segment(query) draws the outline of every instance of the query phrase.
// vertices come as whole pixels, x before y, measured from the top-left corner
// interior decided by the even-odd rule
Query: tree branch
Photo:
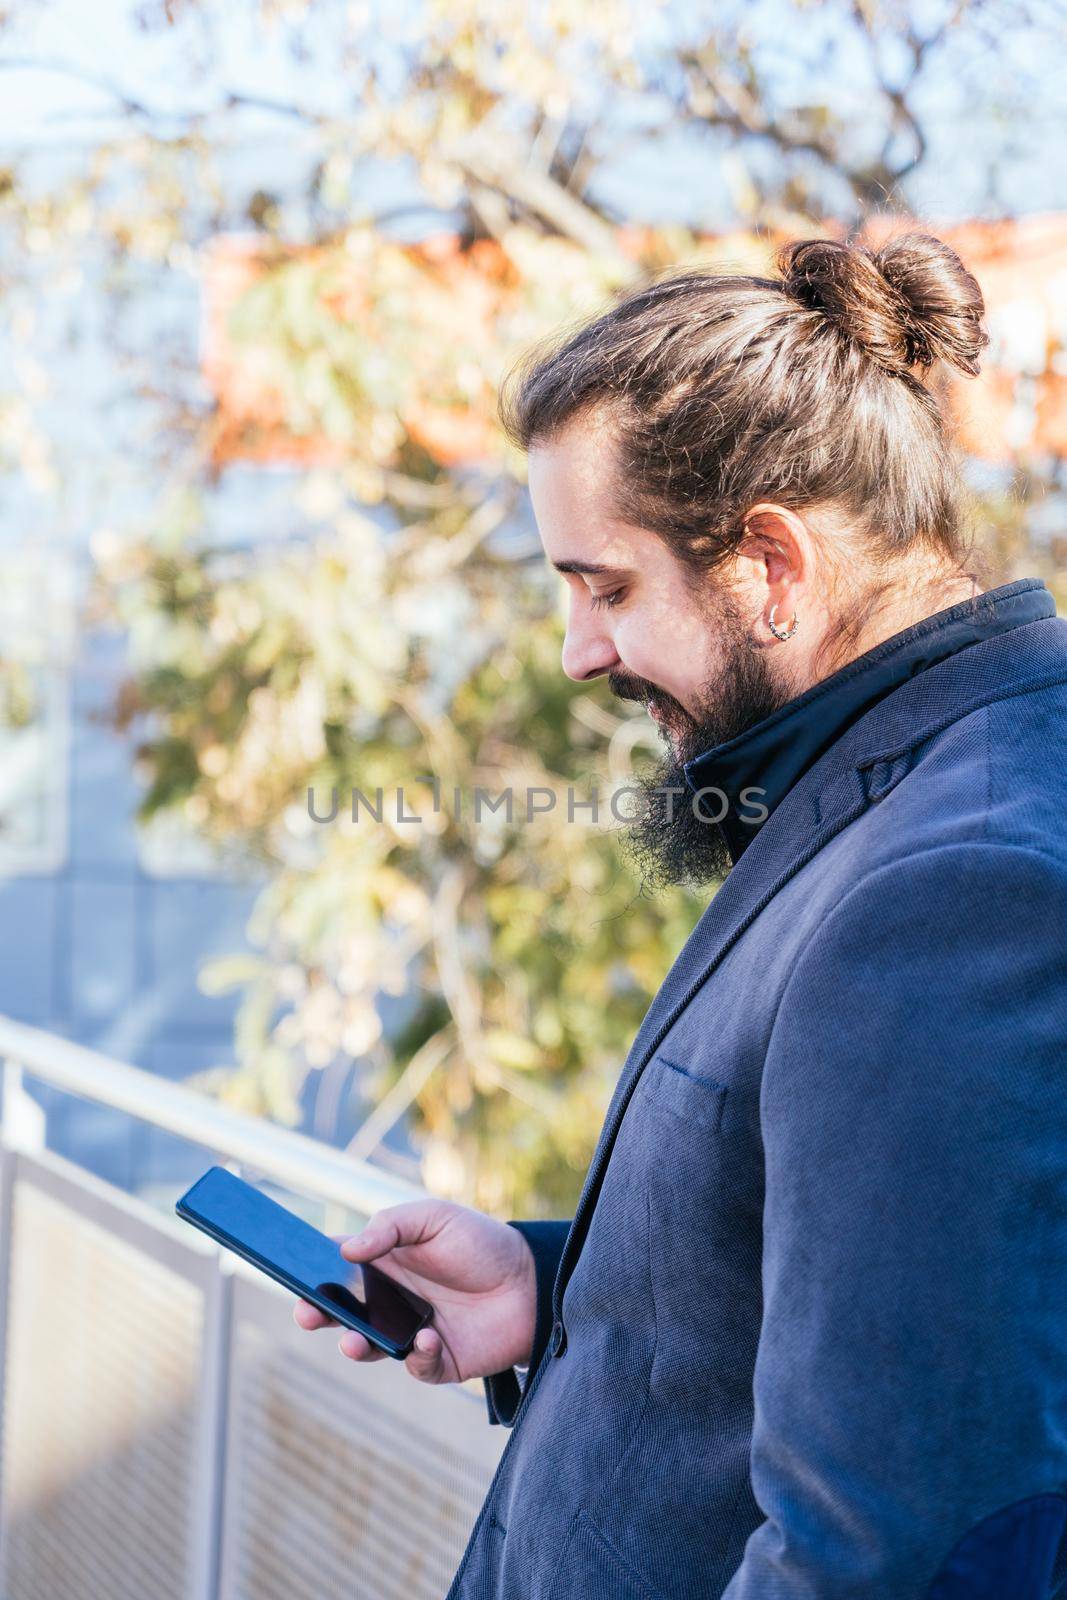
[[[31,70],[57,73],[74,79],[112,97],[126,114],[149,118],[155,115],[145,103],[131,96],[115,82],[70,63],[58,60],[20,56],[5,56],[0,59],[0,70],[6,71]]]

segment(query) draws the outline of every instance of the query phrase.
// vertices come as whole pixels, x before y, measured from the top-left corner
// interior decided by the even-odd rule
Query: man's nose
[[[575,619],[572,610],[562,650],[562,666],[566,675],[573,680],[582,681],[599,676],[621,665],[613,643],[596,618]]]

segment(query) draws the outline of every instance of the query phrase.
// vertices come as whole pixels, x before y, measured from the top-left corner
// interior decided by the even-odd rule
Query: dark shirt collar
[[[1021,625],[1057,615],[1055,600],[1041,578],[1026,578],[998,587],[925,618],[886,640],[788,702],[748,730],[684,763],[683,772],[694,797],[701,788],[712,791],[701,798],[697,809],[708,818],[717,818],[734,864],[763,823],[805,771],[871,706],[926,668],[968,646]]]

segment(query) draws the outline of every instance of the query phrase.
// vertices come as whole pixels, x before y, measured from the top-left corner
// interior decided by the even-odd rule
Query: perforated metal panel
[[[488,1426],[483,1398],[452,1386],[430,1387],[414,1381],[399,1362],[387,1360],[360,1367],[337,1352],[337,1331],[303,1332],[292,1323],[292,1298],[240,1279],[236,1282],[221,1593],[224,1600],[314,1600],[343,1595],[349,1600],[440,1600],[448,1589],[501,1451],[503,1430]]]
[[[202,1289],[155,1258],[164,1242],[143,1226],[143,1249],[116,1230],[130,1221],[117,1210],[98,1222],[85,1213],[100,1208],[95,1188],[75,1189],[22,1161],[11,1184],[12,1226],[5,1369],[0,1590],[4,1600],[186,1600],[190,1593],[191,1496],[198,1436],[197,1402],[205,1298]]]
[[[429,1387],[413,1381],[399,1362],[358,1366],[339,1355],[335,1331],[307,1335],[292,1320],[293,1297],[177,1220],[159,1215],[53,1154],[0,1151],[0,1284],[6,1316],[0,1318],[0,1358],[4,1372],[0,1490],[0,1600],[317,1600],[341,1594],[354,1600],[438,1600],[447,1591],[507,1435],[488,1424],[480,1385]]]

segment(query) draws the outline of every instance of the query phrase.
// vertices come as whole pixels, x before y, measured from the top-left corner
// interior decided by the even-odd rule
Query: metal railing
[[[331,1147],[34,1028],[0,1017],[3,1094],[0,1167],[0,1596],[13,1600],[287,1600],[338,1595],[364,1600],[438,1600],[447,1588],[500,1453],[502,1429],[489,1428],[480,1384],[432,1388],[413,1381],[397,1361],[360,1366],[341,1358],[332,1334],[307,1335],[292,1322],[292,1295],[172,1215],[110,1185],[47,1148],[47,1116],[26,1088],[25,1075],[188,1139],[222,1163],[324,1207],[321,1226],[342,1233],[376,1210],[422,1192]]]

